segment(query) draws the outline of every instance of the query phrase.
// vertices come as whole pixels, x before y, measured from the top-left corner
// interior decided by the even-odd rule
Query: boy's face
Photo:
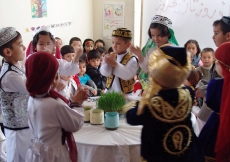
[[[79,68],[80,70],[79,75],[84,75],[86,71],[86,67],[85,63],[79,63]]]
[[[87,54],[91,49],[92,51],[94,48],[94,44],[87,44],[89,45],[85,45],[85,47],[84,47]]]
[[[104,43],[98,42],[95,44],[95,49],[99,47],[104,47],[103,44]]]
[[[126,52],[129,47],[130,47],[131,43],[126,41],[122,38],[118,37],[114,37],[113,35],[112,40],[112,44],[113,52],[117,54],[122,54]]]
[[[75,54],[73,53],[69,53],[65,54],[63,57],[62,55],[62,59],[67,60],[65,61],[71,62],[73,59]]]
[[[76,49],[81,48],[82,44],[80,41],[73,41],[71,45],[75,50],[76,52]]]
[[[98,67],[100,64],[100,58],[95,58],[97,59],[90,59],[89,62],[90,65],[95,68],[99,68]]]
[[[229,35],[230,35],[229,33],[227,33],[224,35],[221,29],[221,27],[219,24],[215,26],[213,26],[213,31],[214,33],[213,38],[212,36],[214,42],[217,47],[218,47],[222,44],[230,40],[228,37],[230,37]]]
[[[214,59],[213,53],[211,52],[202,52],[201,56],[201,60],[202,62],[204,67],[211,67],[213,63]]]
[[[36,48],[37,52],[41,52],[46,51],[53,54],[54,53],[55,45],[53,41],[51,40],[49,35],[39,35],[39,39],[37,43]]]
[[[23,46],[23,41],[21,37],[15,41],[12,45],[12,49],[10,48],[8,48],[4,49],[4,52],[5,56],[6,56],[10,57],[12,61],[16,62],[21,61],[23,61],[25,54],[25,49],[26,49],[24,45]]]
[[[63,76],[61,75],[60,77],[61,79],[66,81],[69,82],[72,78],[72,76]]]

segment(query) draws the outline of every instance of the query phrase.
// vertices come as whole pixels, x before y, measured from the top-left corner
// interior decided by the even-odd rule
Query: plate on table
[[[94,97],[89,97],[88,100],[89,102],[93,102],[98,100],[100,96],[96,96]]]

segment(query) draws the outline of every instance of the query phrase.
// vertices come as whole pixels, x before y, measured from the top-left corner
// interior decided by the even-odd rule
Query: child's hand
[[[117,63],[115,58],[114,60],[114,57],[106,56],[104,59],[107,64],[113,66],[111,67],[116,67]]]
[[[58,92],[62,91],[65,87],[66,85],[64,83],[60,82],[56,85],[55,89],[56,87],[57,91]]]
[[[142,52],[140,48],[136,46],[136,47],[132,44],[129,49],[129,51],[137,56],[140,62],[143,62],[144,58],[142,55]]]
[[[74,95],[71,95],[71,101],[74,102],[81,104],[85,101],[83,100],[86,100],[89,96],[89,89],[85,86],[81,86],[83,85],[79,86],[77,90]]]
[[[95,97],[97,95],[97,91],[98,90],[95,89],[91,90],[91,91]]]
[[[81,57],[81,56],[83,52],[83,48],[81,47],[77,48],[75,50],[75,55],[74,62],[78,62],[80,57]]]

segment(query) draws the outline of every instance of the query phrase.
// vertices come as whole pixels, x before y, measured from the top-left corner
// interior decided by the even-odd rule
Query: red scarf
[[[218,47],[215,53],[215,56],[219,63],[222,69],[222,73],[224,80],[224,84],[223,84],[221,100],[220,115],[220,121],[219,126],[217,139],[215,149],[216,157],[216,161],[219,162],[225,162],[230,161],[230,127],[229,129],[230,123],[230,93],[229,89],[230,85],[230,42],[226,43],[225,43]]]
[[[58,70],[59,65],[57,59],[52,55],[48,53],[42,52],[37,52],[29,57],[26,61],[26,75],[27,79],[26,84],[27,89],[30,94],[30,96],[35,97],[36,95],[40,95],[47,94],[43,97],[50,97],[55,99],[59,98],[63,100],[67,105],[69,101],[64,97],[52,89],[50,90],[51,85],[53,82]],[[77,160],[77,149],[75,141],[72,132],[68,132],[64,131],[63,134],[66,136],[63,138],[66,138],[69,149],[69,152],[70,158],[72,162],[76,162]]]

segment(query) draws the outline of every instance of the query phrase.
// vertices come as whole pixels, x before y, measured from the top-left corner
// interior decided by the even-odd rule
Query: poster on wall
[[[108,39],[111,39],[111,35],[113,30],[120,27],[124,27],[124,14],[125,16],[124,9],[124,4],[126,4],[122,1],[118,2],[109,1],[105,1],[107,2],[104,2],[103,11],[103,36]]]
[[[31,0],[31,10],[32,18],[40,18],[47,17],[47,0]]]

